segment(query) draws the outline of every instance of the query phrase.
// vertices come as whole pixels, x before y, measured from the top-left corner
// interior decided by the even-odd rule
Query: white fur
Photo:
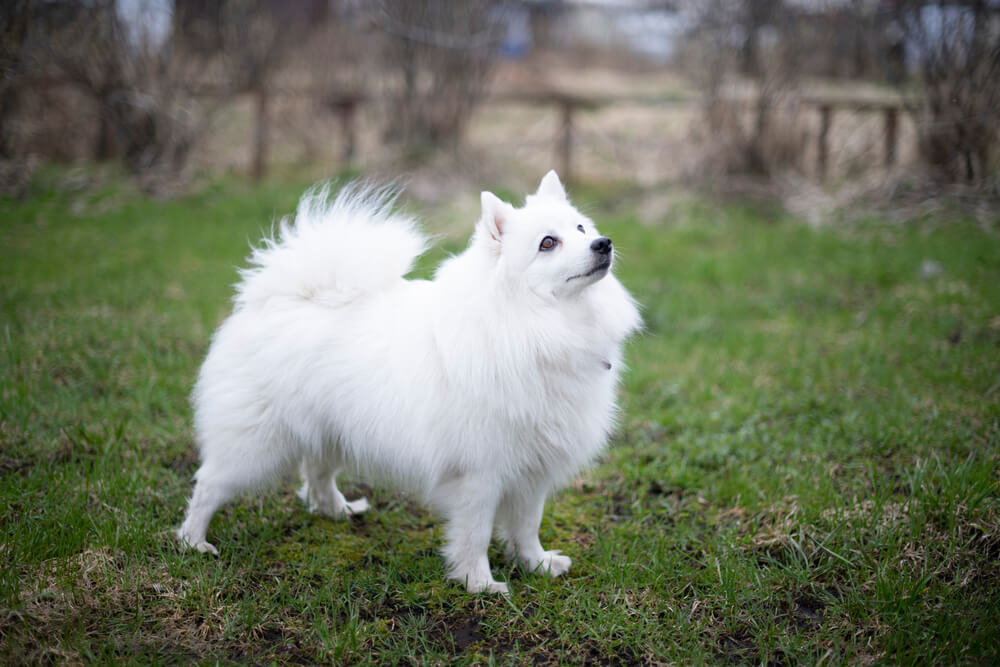
[[[486,553],[494,533],[526,568],[557,576],[569,570],[570,558],[540,546],[538,532],[546,496],[597,457],[614,425],[616,388],[624,339],[640,325],[634,301],[608,270],[587,275],[603,256],[590,246],[599,236],[592,223],[571,206],[555,173],[551,171],[520,210],[483,192],[483,212],[467,250],[443,263],[432,282],[402,279],[427,244],[413,220],[392,211],[393,192],[354,185],[342,190],[331,204],[326,188],[307,192],[292,223],[283,220],[278,237],[255,250],[238,286],[234,311],[216,333],[194,390],[195,428],[203,462],[179,537],[201,551],[218,552],[205,540],[209,521],[219,507],[239,493],[273,482],[298,468],[305,482],[301,493],[311,509],[337,518],[367,510],[367,500],[347,502],[333,479],[342,467],[415,493],[447,520],[445,555],[449,577],[463,582],[470,591],[506,592],[506,585],[493,579]],[[546,235],[560,239],[552,251],[539,250]]]

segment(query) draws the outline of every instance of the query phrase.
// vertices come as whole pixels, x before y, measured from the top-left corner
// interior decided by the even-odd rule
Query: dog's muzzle
[[[592,268],[584,273],[575,275],[568,278],[566,282],[581,278],[587,278],[607,271],[610,267],[612,260],[612,254],[613,246],[611,240],[606,237],[601,237],[593,240],[590,246],[592,252],[595,253],[595,262]]]
[[[600,237],[591,242],[590,246],[591,250],[601,255],[609,255],[612,251],[613,248],[611,239],[607,237]]]

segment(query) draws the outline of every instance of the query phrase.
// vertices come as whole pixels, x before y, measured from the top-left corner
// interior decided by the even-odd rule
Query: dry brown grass
[[[162,562],[137,563],[121,552],[107,547],[86,550],[71,557],[47,560],[33,574],[34,584],[24,589],[17,610],[5,612],[0,627],[0,635],[4,640],[6,658],[30,664],[53,662],[68,664],[84,664],[91,661],[69,646],[82,636],[93,641],[104,641],[115,635],[123,655],[135,655],[144,646],[155,653],[156,646],[169,646],[171,651],[181,650],[192,656],[203,655],[210,642],[219,642],[222,636],[222,619],[228,610],[217,602],[202,613],[185,604],[191,585],[172,576]],[[108,610],[119,610],[122,616],[113,624],[108,618]]]

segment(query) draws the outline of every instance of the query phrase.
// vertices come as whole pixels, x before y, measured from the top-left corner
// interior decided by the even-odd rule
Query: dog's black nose
[[[591,242],[590,247],[592,251],[602,254],[609,254],[612,249],[612,243],[610,239],[606,237],[600,237]]]

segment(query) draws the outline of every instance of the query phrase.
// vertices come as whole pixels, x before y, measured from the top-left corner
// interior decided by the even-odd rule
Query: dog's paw
[[[472,593],[487,593],[494,594],[509,595],[508,585],[504,582],[488,581],[473,582],[469,581],[467,584],[467,590]]]
[[[364,513],[370,508],[370,504],[366,498],[362,497],[354,501],[349,501],[345,502],[345,506],[341,512],[341,516],[345,517],[349,517],[353,515]]]
[[[310,513],[323,515],[335,519],[347,519],[354,515],[361,514],[369,509],[370,505],[366,498],[362,497],[354,501],[345,501],[340,493],[327,494],[317,497],[310,493],[309,484],[304,482],[296,494],[306,505]]]
[[[509,591],[507,583],[503,582],[497,582],[495,581],[488,584],[486,588],[485,592],[493,594],[509,595]]]
[[[532,571],[547,574],[552,577],[557,577],[568,572],[572,563],[570,557],[563,555],[557,550],[543,552],[541,557],[525,563],[526,567]]]
[[[199,553],[209,553],[217,556],[219,552],[215,546],[203,539],[195,539],[185,533],[183,528],[177,531],[176,535],[184,546],[196,549]]]
[[[354,501],[346,501],[339,507],[333,503],[320,505],[310,504],[309,509],[310,513],[317,513],[338,520],[346,520],[355,515],[361,514],[367,511],[371,506],[365,497]]]
[[[454,570],[448,575],[448,579],[463,584],[468,592],[475,593],[508,594],[508,587],[506,583],[495,581],[488,570],[483,571],[476,568],[471,569],[462,574]]]
[[[219,553],[216,547],[210,543],[206,541],[202,541],[195,544],[191,545],[201,553],[209,553],[218,557]]]

